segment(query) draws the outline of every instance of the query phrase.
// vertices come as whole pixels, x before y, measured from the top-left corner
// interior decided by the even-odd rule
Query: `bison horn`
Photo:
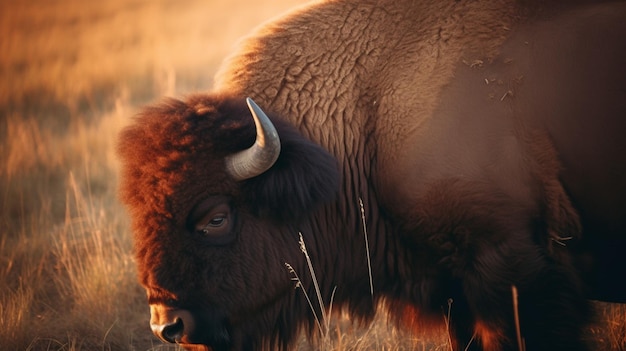
[[[268,117],[256,103],[252,99],[248,97],[246,101],[253,117],[256,127],[256,142],[249,148],[229,156],[226,159],[226,167],[227,171],[235,180],[239,181],[255,177],[267,171],[275,162],[280,154],[281,146],[278,134],[274,126]]]

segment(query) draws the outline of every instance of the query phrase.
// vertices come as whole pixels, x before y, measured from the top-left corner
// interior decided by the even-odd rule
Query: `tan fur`
[[[330,141],[339,145],[354,145],[353,135],[361,134],[364,129],[375,128],[381,145],[388,147],[380,153],[390,159],[385,162],[394,163],[399,150],[395,148],[412,134],[418,133],[420,124],[431,115],[441,89],[452,77],[455,65],[459,62],[487,61],[497,54],[498,48],[518,19],[520,9],[515,0],[487,1],[373,1],[365,1],[332,1],[316,3],[264,27],[248,39],[226,64],[216,78],[216,89],[244,96],[252,96],[269,109],[298,119],[317,140],[316,130],[332,128],[337,131],[337,140]],[[386,117],[379,120],[352,119],[364,115]],[[319,33],[319,36],[307,34],[305,43],[300,33]],[[267,61],[277,62],[276,66],[268,67]],[[274,82],[278,76],[282,81]]]

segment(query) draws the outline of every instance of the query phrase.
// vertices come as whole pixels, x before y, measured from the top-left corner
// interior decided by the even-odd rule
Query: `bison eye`
[[[233,220],[232,215],[232,211],[230,205],[221,198],[210,198],[199,204],[192,212],[189,218],[190,229],[195,233],[211,244],[227,244],[232,238],[232,224]]]
[[[219,227],[223,225],[227,222],[227,218],[226,215],[220,215],[218,216],[213,218],[208,222],[207,226],[214,227]]]
[[[210,219],[205,223],[200,224],[201,228],[197,228],[198,231],[198,229],[203,233],[207,235],[213,235],[211,234],[220,228],[228,224],[228,219],[226,214],[218,214],[218,215]]]
[[[211,236],[220,235],[224,234],[228,232],[229,214],[229,209],[227,205],[221,205],[206,213],[195,225],[195,230],[203,234]]]

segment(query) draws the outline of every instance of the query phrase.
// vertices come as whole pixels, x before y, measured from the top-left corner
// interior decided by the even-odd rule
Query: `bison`
[[[516,0],[337,0],[315,2],[259,28],[222,67],[210,92],[165,101],[145,108],[121,134],[118,150],[123,165],[120,194],[131,214],[139,278],[147,293],[153,332],[164,341],[183,344],[187,349],[233,350],[290,349],[300,331],[314,332],[321,306],[309,306],[301,291],[294,289],[293,272],[299,273],[301,287],[312,296],[316,289],[297,239],[302,234],[325,307],[346,311],[357,320],[370,321],[381,304],[395,323],[410,330],[448,320],[453,350],[517,350],[519,341],[529,350],[588,350],[582,331],[592,317],[588,299],[625,302],[623,260],[626,242],[626,4]],[[518,309],[514,309],[512,286],[518,290]],[[522,332],[516,333],[516,311]]]

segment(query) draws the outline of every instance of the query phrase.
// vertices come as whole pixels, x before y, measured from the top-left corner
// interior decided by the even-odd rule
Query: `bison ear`
[[[336,159],[320,146],[308,140],[292,127],[278,121],[273,121],[280,136],[281,144],[281,152],[277,160],[270,169],[258,176],[244,181],[245,192],[248,202],[259,216],[269,216],[279,220],[292,220],[301,218],[317,206],[335,198],[339,188],[339,172]]]

